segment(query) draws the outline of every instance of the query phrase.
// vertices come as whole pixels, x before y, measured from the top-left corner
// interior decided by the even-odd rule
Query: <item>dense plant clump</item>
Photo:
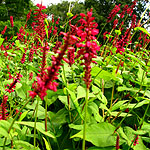
[[[47,8],[41,4],[37,4],[35,10],[30,9],[24,26],[20,27],[19,31],[15,34],[14,29],[15,20],[10,15],[10,25],[12,29],[12,35],[7,37],[7,24],[0,33],[0,68],[1,84],[0,127],[0,149],[6,150],[13,149],[22,149],[26,150],[30,149],[65,150],[116,150],[144,150],[150,148],[150,126],[149,122],[150,110],[149,106],[150,104],[150,74],[149,49],[150,35],[148,31],[143,27],[142,20],[138,20],[133,11],[138,1],[134,0],[131,6],[125,5],[122,11],[120,5],[116,5],[108,16],[106,23],[112,23],[112,31],[105,31],[104,27],[100,32],[99,24],[94,21],[93,12],[92,8],[85,13],[81,13],[77,15],[73,15],[70,10],[67,14],[67,19],[65,24],[59,24],[59,18],[55,19],[53,15],[48,20],[48,15],[43,11]],[[128,16],[131,20],[128,28],[124,27],[124,23],[128,20]],[[101,33],[104,36],[102,41],[98,39]]]

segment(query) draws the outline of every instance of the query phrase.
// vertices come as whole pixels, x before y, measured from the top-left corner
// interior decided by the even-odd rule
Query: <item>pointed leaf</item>
[[[109,123],[104,122],[102,123],[94,124],[87,126],[86,131],[86,141],[90,142],[94,145],[98,147],[102,147],[115,146],[116,140],[116,136],[113,136],[113,135],[115,128],[114,126]],[[83,137],[83,130],[80,131],[80,132],[72,136],[71,138],[78,137],[82,139]]]

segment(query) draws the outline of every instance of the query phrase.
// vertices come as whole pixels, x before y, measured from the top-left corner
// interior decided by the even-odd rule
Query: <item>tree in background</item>
[[[84,3],[71,2],[71,3],[67,1],[62,1],[62,3],[59,3],[55,5],[56,4],[51,4],[46,10],[46,12],[49,16],[54,15],[55,18],[59,18],[60,20],[60,25],[62,22],[62,24],[66,22],[67,17],[67,13],[70,12],[74,15],[79,14],[82,12],[83,13],[87,12],[86,11],[84,4]]]
[[[70,3],[67,1],[62,1],[62,3],[59,3],[55,5],[53,4],[47,7],[47,13],[49,16],[53,14],[54,16],[59,17],[60,17],[60,20],[65,22],[66,17],[67,19],[67,13],[69,9],[69,6],[74,9],[72,9],[72,13],[75,15],[76,14],[84,13],[84,12],[93,8],[93,16],[94,16],[96,21],[99,25],[99,29],[101,30],[105,25],[105,30],[110,31],[111,31],[113,25],[113,21],[117,18],[115,16],[112,21],[108,24],[106,24],[109,14],[115,6],[116,5],[120,5],[120,9],[119,13],[121,13],[126,6],[131,7],[133,6],[133,0],[121,0],[123,1],[117,0],[85,0],[85,2],[83,3],[78,3],[72,2],[70,6]],[[149,1],[145,0],[138,0],[136,4],[136,6],[133,10],[133,13],[137,16],[136,20],[140,20],[141,14],[144,12],[146,4]],[[124,14],[124,18],[128,17],[125,22],[124,27],[128,27],[131,22],[132,16],[131,16],[126,13]],[[117,21],[121,21],[119,22],[123,21],[121,19]],[[149,12],[147,10],[147,16]],[[146,20],[146,18],[143,18],[143,20]],[[119,16],[118,17],[119,19]]]
[[[30,10],[30,6],[31,8],[33,4],[32,4],[31,0],[0,0],[0,21],[5,21],[9,20],[9,17],[12,16],[15,18],[13,19],[19,19],[24,20],[25,17],[28,10]]]
[[[17,31],[21,28],[20,27],[24,25],[26,21],[26,16],[28,12],[29,14],[30,9],[33,9],[35,7],[32,2],[31,0],[0,0],[0,32],[1,30],[2,32],[6,25],[7,26],[7,30],[6,31],[4,36],[3,34],[4,38],[6,36],[10,37],[12,35],[12,31],[10,21],[10,16],[13,16],[14,24],[13,31],[14,33],[19,32]]]
[[[120,10],[121,12],[126,5],[130,6],[133,5],[133,0],[121,0],[123,1],[117,0],[85,0],[85,7],[86,9],[93,8],[96,10],[97,16],[96,18],[98,23],[102,25],[100,26],[103,26],[107,20],[108,15],[115,6],[116,5],[122,4],[120,6],[121,10]],[[144,12],[146,4],[149,1],[145,0],[137,0],[137,3],[135,9],[134,8],[133,13],[137,16],[137,20],[140,20],[141,14]],[[113,27],[111,26],[107,26],[107,28],[111,29]],[[130,22],[127,22],[127,26],[129,23]],[[147,14],[149,13],[147,10]],[[125,15],[127,15],[126,13]],[[130,20],[129,18],[128,20]]]

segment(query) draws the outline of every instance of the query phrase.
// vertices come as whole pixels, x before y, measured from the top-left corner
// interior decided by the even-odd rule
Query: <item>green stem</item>
[[[145,11],[144,11],[138,24],[139,27],[140,25],[140,24],[147,10],[149,9],[150,5],[150,4],[149,4]]]
[[[18,113],[17,113],[12,122],[8,130],[8,133],[10,133],[11,128],[12,130],[13,125],[15,122],[17,118],[20,114],[20,113],[29,102],[30,102],[31,98],[27,101],[26,102],[22,107],[22,109],[21,107]],[[3,150],[5,150],[5,146],[7,139],[7,138],[6,136],[4,142],[3,146]]]
[[[46,95],[45,104],[45,130],[47,133],[47,101],[48,97]]]
[[[106,22],[98,35],[97,40],[98,40],[101,34],[107,23]]]
[[[114,95],[115,83],[113,83],[112,94],[111,99],[110,110],[111,112],[113,100]]]
[[[83,137],[82,150],[85,150],[85,146],[86,134],[86,128],[87,116],[87,112],[88,100],[89,90],[90,89],[86,88],[86,92],[85,103],[85,113],[84,120],[83,133]]]
[[[67,100],[68,104],[69,118],[69,119],[71,123],[71,118],[70,105],[70,98],[68,90],[66,91],[67,95]],[[68,85],[66,77],[65,70],[64,66],[62,66],[63,70],[63,72],[62,76],[64,80],[63,79],[65,87],[68,88]]]
[[[39,96],[37,100],[36,111],[35,116],[34,129],[34,148],[36,148],[36,129],[37,115],[39,102],[40,97],[39,99]]]

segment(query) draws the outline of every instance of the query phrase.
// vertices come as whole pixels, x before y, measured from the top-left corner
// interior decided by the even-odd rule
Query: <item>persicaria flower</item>
[[[138,141],[139,138],[139,135],[135,135],[134,137],[134,141],[132,140],[134,146],[137,146],[135,145],[140,143],[138,143],[139,139]]]
[[[79,59],[84,61],[83,62],[82,64],[84,65],[85,75],[83,80],[84,80],[87,87],[88,88],[90,87],[91,79],[91,63],[95,61],[91,60],[94,58],[96,58],[97,52],[100,48],[94,40],[96,40],[95,34],[96,35],[97,35],[99,31],[97,28],[96,30],[97,24],[96,22],[93,22],[94,17],[92,17],[92,8],[87,14],[87,15],[81,13],[80,16],[82,17],[79,21],[80,24],[81,22],[81,26],[79,27],[78,28],[77,35],[82,39],[76,45],[77,47],[81,47],[80,48],[77,53],[76,58],[81,58]],[[84,41],[85,44],[81,43]]]
[[[29,80],[32,80],[33,76],[33,72],[30,72],[29,75]]]
[[[8,84],[4,87],[8,87],[9,88],[4,90],[8,92],[10,92],[8,93],[14,92],[15,86],[16,88],[16,83],[20,81],[18,80],[22,80],[20,78],[23,76],[19,73],[18,72],[16,78],[14,78],[14,80],[10,85]]]
[[[25,61],[26,51],[27,51],[26,49],[22,56],[21,61],[22,65]]]
[[[6,25],[1,33],[3,36],[5,34],[7,27]]]
[[[63,45],[59,48],[61,49],[58,54],[58,56],[52,56],[52,66],[50,66],[47,68],[47,72],[42,76],[38,76],[36,79],[38,80],[34,82],[32,86],[33,90],[34,89],[33,91],[29,91],[31,97],[34,98],[37,94],[43,101],[44,97],[48,94],[46,93],[48,89],[55,91],[57,91],[58,82],[57,84],[54,80],[58,79],[58,72],[60,68],[61,65],[64,65],[60,62],[63,60],[64,56],[65,55],[68,48],[71,47],[72,43],[73,45],[75,41],[75,37],[69,33],[66,33],[62,32],[60,33],[64,35],[64,45]],[[76,39],[77,41],[77,38]]]
[[[30,19],[32,10],[31,8],[30,11],[27,15],[27,20],[25,21],[28,21]]]
[[[6,120],[7,114],[6,105],[8,98],[8,96],[4,95],[3,98],[3,100],[0,106],[0,120]]]
[[[13,16],[10,16],[10,19],[11,27],[14,27],[13,20]]]
[[[47,19],[47,14],[43,13],[42,14],[42,10],[46,8],[45,6],[42,6],[42,4],[38,4],[35,6],[40,7],[34,11],[36,12],[32,14],[36,15],[34,17],[34,21],[36,22],[32,22],[32,26],[31,24],[33,30],[38,34],[38,38],[41,37],[39,38],[43,41],[45,37],[46,33],[45,28],[45,23],[44,22],[46,17]]]
[[[118,133],[117,133],[116,146],[115,145],[116,149],[117,150],[119,150],[120,146],[119,148],[119,138],[120,138]]]
[[[113,23],[113,29],[115,29],[118,23],[118,19],[115,19]]]
[[[122,12],[121,12],[120,16],[121,20],[124,16],[126,11],[127,11],[128,7],[128,5],[125,5]]]
[[[107,23],[108,23],[113,19],[120,9],[120,3],[119,5],[115,5],[115,6],[109,15],[109,17],[107,19]]]

